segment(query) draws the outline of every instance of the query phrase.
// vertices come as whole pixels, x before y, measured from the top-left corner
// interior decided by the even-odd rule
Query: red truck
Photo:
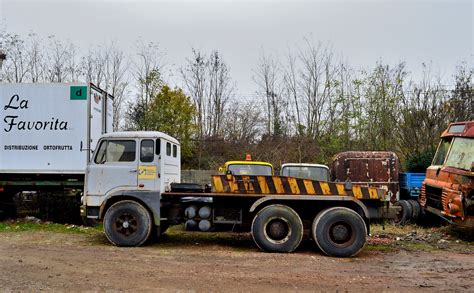
[[[422,186],[419,199],[420,204],[425,211],[435,214],[452,224],[474,228],[474,121],[451,123],[441,136],[441,140],[431,165],[427,170],[425,179]]]

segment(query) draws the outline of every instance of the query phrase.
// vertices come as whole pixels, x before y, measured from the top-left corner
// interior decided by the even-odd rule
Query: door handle
[[[137,171],[137,169],[132,169],[130,170],[129,171],[129,172],[134,173],[138,172]]]

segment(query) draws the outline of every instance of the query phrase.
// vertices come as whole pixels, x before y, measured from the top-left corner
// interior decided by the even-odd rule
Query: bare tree
[[[193,56],[191,59],[186,58],[186,65],[180,69],[180,71],[184,84],[184,88],[187,94],[192,98],[197,109],[196,123],[198,127],[198,132],[201,141],[205,132],[204,122],[205,120],[205,110],[207,85],[207,60],[203,53],[193,48],[192,50]]]
[[[299,57],[302,67],[299,72],[300,78],[299,86],[304,100],[304,104],[306,111],[305,115],[306,134],[314,138],[320,137],[323,125],[323,114],[333,90],[331,81],[335,72],[332,67],[332,55],[331,51],[320,43],[316,45],[311,41],[306,38],[306,47],[300,50]]]
[[[456,66],[456,71],[454,76],[455,82],[455,87],[453,91],[452,90],[452,95],[449,101],[449,106],[450,104],[452,114],[450,118],[451,121],[461,121],[474,120],[474,85],[473,81],[474,73],[474,68],[469,68],[467,63],[463,63]]]
[[[72,81],[76,76],[72,76],[71,73],[77,71],[75,60],[75,49],[76,51],[75,45],[69,42],[62,42],[57,39],[53,35],[48,37],[49,42],[48,49],[46,68],[45,72],[47,81],[52,82],[63,82]]]
[[[283,100],[282,95],[281,78],[278,74],[280,69],[278,61],[271,56],[262,52],[257,68],[253,71],[255,72],[254,80],[259,87],[258,94],[264,97],[266,118],[266,134],[271,136],[274,135],[281,135],[283,131],[283,120],[281,116]]]
[[[294,126],[297,136],[303,135],[303,125],[301,119],[301,111],[300,96],[298,84],[297,62],[297,58],[289,49],[288,51],[286,63],[287,64],[284,70],[283,84],[285,89],[283,94],[286,94],[287,99],[290,104],[294,103],[293,107],[289,107],[289,111],[294,111],[293,116]]]
[[[337,114],[338,124],[340,131],[338,134],[341,135],[344,149],[352,149],[352,141],[356,139],[355,134],[352,128],[358,123],[357,118],[360,116],[356,114],[359,109],[360,112],[360,102],[355,94],[355,83],[352,70],[345,63],[341,61],[338,66],[338,78],[336,82],[336,94]]]
[[[159,49],[158,45],[152,42],[144,43],[139,39],[137,47],[138,52],[136,56],[137,58],[133,63],[134,67],[133,74],[137,83],[136,89],[138,90],[138,99],[141,106],[144,107],[143,116],[143,129],[147,129],[147,120],[146,113],[152,99],[161,89],[163,85],[162,74],[161,74],[164,64],[163,55]]]
[[[108,62],[109,56],[108,50],[98,45],[97,47],[88,51],[86,55],[82,57],[81,64],[81,73],[82,77],[86,82],[90,82],[96,85],[96,86],[101,87],[107,83],[106,78],[106,66]]]
[[[128,82],[126,74],[128,67],[128,63],[126,60],[124,52],[117,49],[114,43],[109,48],[109,56],[106,68],[108,80],[107,85],[107,90],[114,98],[113,107],[114,109],[113,126],[114,131],[118,131],[120,123],[120,119],[122,115],[122,107],[125,100],[125,96],[128,85]]]
[[[222,59],[221,55],[217,51],[213,51],[210,56],[208,64],[209,93],[207,115],[207,135],[214,137],[222,135],[223,127],[223,121],[224,111],[228,101],[232,96],[234,89],[234,85],[231,80],[229,67],[227,65]]]
[[[449,119],[449,111],[446,111],[446,103],[448,99],[448,92],[444,89],[439,75],[433,75],[430,65],[423,64],[423,72],[421,80],[418,82],[411,81],[409,85],[405,90],[401,100],[400,106],[396,114],[400,116],[400,120],[396,128],[398,136],[397,142],[399,151],[403,158],[407,157],[411,154],[416,153],[421,153],[427,151],[434,151],[438,140],[439,135],[446,126]]]
[[[224,138],[228,141],[236,143],[240,143],[249,144],[256,143],[262,134],[264,120],[261,114],[261,110],[256,101],[249,101],[247,102],[236,102],[229,106],[225,112],[225,132]]]
[[[30,33],[28,36],[29,40],[27,51],[29,62],[29,76],[32,83],[40,82],[44,80],[44,68],[45,64],[44,55],[44,49],[38,36],[34,33]]]
[[[29,63],[27,54],[25,52],[25,41],[18,35],[13,35],[6,33],[2,33],[2,45],[8,57],[5,61],[3,67],[3,77],[2,79],[8,82],[16,82],[18,83],[23,82],[26,80],[28,72],[28,63]]]

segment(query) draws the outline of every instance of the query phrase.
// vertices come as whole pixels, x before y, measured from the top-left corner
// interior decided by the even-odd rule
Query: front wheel
[[[314,240],[323,253],[329,256],[344,257],[349,257],[358,254],[362,249],[366,242],[367,228],[363,219],[359,214],[349,208],[341,207],[334,207],[322,211],[314,219],[312,227],[312,235]]]
[[[104,232],[109,241],[115,245],[120,246],[140,246],[149,238],[153,226],[151,217],[148,211],[140,204],[134,201],[128,200],[120,201],[112,205],[107,211],[104,218]]]
[[[298,214],[291,208],[287,206],[278,204],[274,204],[264,208],[257,213],[253,220],[251,229],[252,237],[259,248],[265,251],[272,252],[293,252],[299,245],[303,236],[303,224]]]

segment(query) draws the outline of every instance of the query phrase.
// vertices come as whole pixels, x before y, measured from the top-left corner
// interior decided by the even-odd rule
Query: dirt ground
[[[0,291],[168,291],[224,291],[362,291],[366,292],[395,291],[403,292],[418,291],[459,291],[474,292],[474,257],[473,242],[457,240],[451,236],[432,240],[425,240],[433,235],[428,232],[414,231],[410,233],[374,235],[362,253],[353,258],[334,258],[323,256],[310,241],[305,242],[299,250],[291,254],[264,253],[259,251],[248,234],[221,233],[212,235],[195,232],[191,234],[173,230],[158,243],[136,248],[121,248],[110,245],[100,231],[92,234],[65,233],[46,231],[0,232]]]

